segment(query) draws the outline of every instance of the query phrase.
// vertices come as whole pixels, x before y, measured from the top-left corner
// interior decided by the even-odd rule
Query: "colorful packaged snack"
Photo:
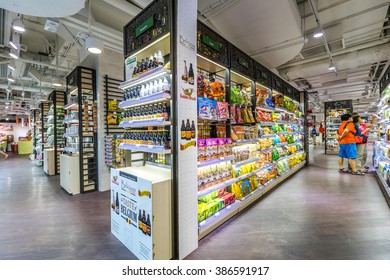
[[[241,109],[240,107],[236,107],[236,123],[243,123],[243,121],[241,113]]]
[[[236,123],[236,106],[232,106],[234,105],[230,106],[230,115],[231,123],[234,124]]]
[[[202,161],[206,159],[206,149],[205,151],[206,140],[204,139],[199,139],[197,140],[198,154],[198,161]]]
[[[199,98],[197,99],[198,105],[198,113],[199,119],[210,119],[211,117],[211,112],[210,103],[209,103],[207,98]]]
[[[229,117],[229,106],[228,102],[217,102],[217,116],[218,120],[227,120]]]

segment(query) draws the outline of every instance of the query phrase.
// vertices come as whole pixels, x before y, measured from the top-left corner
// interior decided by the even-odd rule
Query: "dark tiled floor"
[[[311,161],[311,165],[281,185],[259,203],[226,223],[201,241],[197,250],[188,256],[188,259],[390,259],[390,211],[377,183],[374,175],[358,176],[337,173],[337,156],[323,155],[323,147],[314,149]]]
[[[0,155],[0,259],[44,259],[79,260],[88,259],[92,260],[109,259],[135,259],[135,256],[110,233],[109,192],[96,192],[83,195],[70,196],[59,186],[59,176],[45,176],[42,169],[38,167],[25,156],[16,156],[10,153],[10,157],[5,161]]]
[[[322,148],[314,151],[310,167],[306,168],[282,184],[260,202],[229,221],[202,240],[197,250],[190,255],[187,259],[390,259],[390,211],[373,175],[362,177],[337,173],[336,156],[324,156]],[[11,156],[6,160],[0,159],[0,259],[134,259],[134,257],[110,232],[109,192],[97,192],[84,195],[70,196],[59,186],[59,176],[48,177],[26,157]]]

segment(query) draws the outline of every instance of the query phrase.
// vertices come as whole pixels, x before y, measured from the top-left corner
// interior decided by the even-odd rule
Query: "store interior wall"
[[[27,126],[23,126],[22,123],[17,124],[15,123],[0,123],[0,125],[8,125],[6,126],[12,125],[13,127],[13,131],[0,131],[0,133],[3,133],[7,135],[14,135],[14,139],[16,143],[17,142],[19,137],[26,137],[29,127]]]

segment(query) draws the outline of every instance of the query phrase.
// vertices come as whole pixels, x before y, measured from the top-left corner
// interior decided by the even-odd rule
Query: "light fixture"
[[[24,26],[22,22],[19,18],[18,18],[14,20],[13,23],[13,29],[18,32],[21,32],[22,33],[26,31]]]
[[[61,79],[57,77],[53,77],[51,81],[53,86],[60,87],[63,85],[62,81]]]
[[[319,38],[323,36],[323,31],[321,27],[322,26],[318,26],[314,31],[313,36],[315,38]]]
[[[11,82],[15,82],[15,80],[10,73],[7,78],[8,81]]]
[[[6,118],[6,121],[9,121],[9,118]]]
[[[16,51],[18,48],[14,42],[12,41],[9,42],[9,43],[13,49],[14,48]]]
[[[19,58],[17,51],[15,49],[11,49],[9,54],[12,58],[17,59]]]
[[[88,51],[95,54],[99,54],[102,53],[103,47],[103,43],[98,38],[89,36],[89,37],[86,38],[85,42],[85,46]]]
[[[12,71],[13,71],[17,68],[15,68],[16,66],[15,65],[15,61],[11,60],[9,64],[8,63],[8,68]]]
[[[329,66],[328,70],[331,71],[335,70],[336,68],[334,64],[333,60],[331,60]]]

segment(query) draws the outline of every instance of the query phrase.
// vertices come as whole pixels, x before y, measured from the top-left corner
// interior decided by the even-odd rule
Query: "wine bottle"
[[[184,120],[182,120],[181,131],[181,139],[184,140],[186,139],[186,129]]]
[[[190,65],[188,73],[188,83],[192,85],[194,84],[194,74],[192,66],[192,63],[190,63]]]
[[[184,60],[184,71],[182,75],[182,80],[186,82],[188,81],[188,74],[187,74],[188,72],[186,62],[186,60]]]
[[[185,136],[186,140],[190,140],[191,138],[191,128],[189,119],[187,119],[185,131]]]
[[[119,214],[119,204],[118,191],[116,194],[115,209],[116,214]]]
[[[191,130],[191,139],[195,139],[196,133],[196,131],[194,121],[192,121]]]

